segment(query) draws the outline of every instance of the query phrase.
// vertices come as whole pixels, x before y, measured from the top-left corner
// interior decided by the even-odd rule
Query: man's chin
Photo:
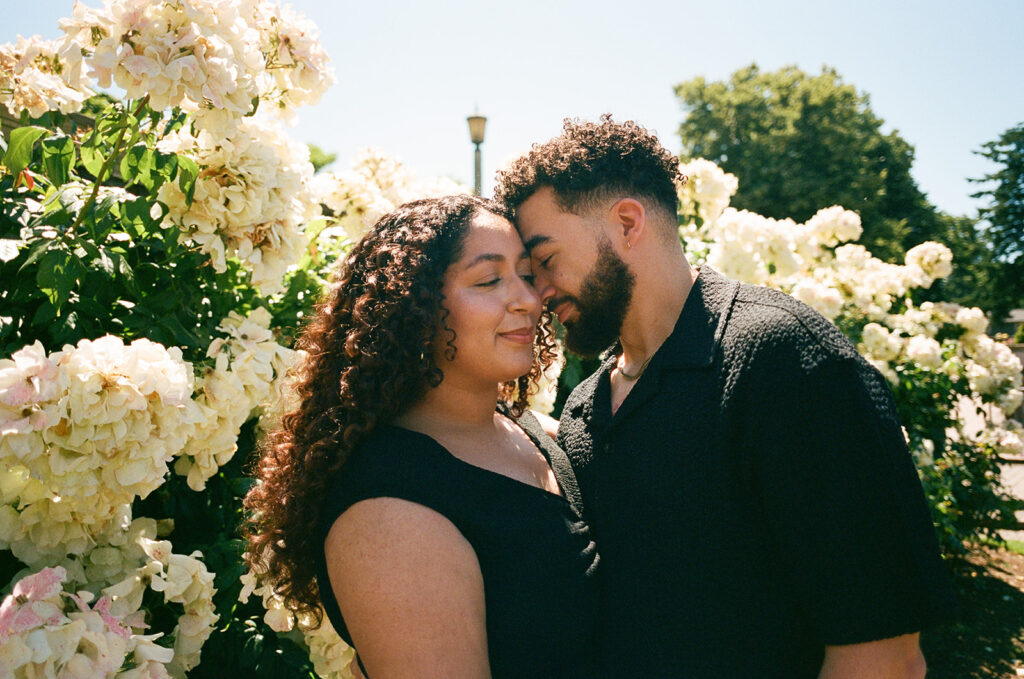
[[[577,324],[573,322],[563,324],[565,331],[565,345],[573,353],[585,358],[596,358],[615,342],[616,336],[610,337],[593,335],[586,333],[581,334]]]

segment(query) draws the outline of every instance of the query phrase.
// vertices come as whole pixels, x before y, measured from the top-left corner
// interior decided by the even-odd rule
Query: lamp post
[[[475,163],[474,196],[481,196],[481,151],[480,147],[484,140],[485,132],[486,118],[474,112],[474,115],[468,117],[467,121],[469,125],[471,140],[475,147],[474,157]]]

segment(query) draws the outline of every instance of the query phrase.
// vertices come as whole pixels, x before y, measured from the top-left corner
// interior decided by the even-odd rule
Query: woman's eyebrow
[[[497,253],[485,253],[476,257],[467,264],[463,269],[469,269],[484,261],[497,262],[501,262],[505,261],[505,256]]]
[[[502,262],[506,259],[504,255],[496,253],[485,253],[476,257],[465,266],[464,269],[468,269],[484,261],[495,262]],[[520,254],[518,260],[529,259],[530,256],[528,252],[524,250]]]

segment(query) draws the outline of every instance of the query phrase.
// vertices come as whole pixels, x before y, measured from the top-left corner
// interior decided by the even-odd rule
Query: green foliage
[[[966,375],[956,380],[946,373],[908,364],[897,366],[898,382],[890,384],[901,421],[905,427],[911,449],[916,451],[929,450],[932,460],[919,460],[919,473],[943,551],[948,555],[962,555],[970,545],[991,541],[1001,542],[998,530],[1019,528],[1014,512],[1024,509],[1024,502],[1005,493],[997,483],[1000,476],[999,459],[991,445],[967,442],[962,435],[948,436],[949,431],[962,431],[957,406],[961,397],[971,396]]]
[[[310,153],[310,161],[314,168],[315,172],[319,172],[321,169],[334,163],[337,158],[337,154],[333,153],[328,153],[315,144],[309,143],[308,146]]]
[[[990,310],[1002,317],[1012,308],[1024,306],[1024,121],[1003,133],[997,140],[984,144],[979,154],[1000,166],[998,170],[974,181],[988,184],[990,186],[974,194],[974,197],[989,199],[989,204],[980,211],[980,217],[988,223],[983,233],[991,245],[992,257],[997,264],[991,284],[994,300]]]
[[[287,291],[274,299],[262,298],[239,261],[228,259],[224,273],[215,272],[209,257],[162,220],[168,208],[156,198],[161,185],[175,181],[191,201],[200,168],[187,156],[160,152],[156,141],[185,121],[178,110],[167,116],[149,109],[146,101],[120,102],[106,96],[90,99],[95,125],[79,130],[71,119],[53,112],[8,135],[0,177],[0,240],[17,248],[0,259],[0,357],[39,339],[50,352],[83,339],[115,334],[128,342],[141,337],[180,349],[198,371],[211,360],[205,355],[222,319],[234,311],[244,315],[259,305],[271,309],[288,345],[318,296],[326,263],[318,252],[306,256],[303,269],[290,273]],[[251,420],[238,440],[239,452],[210,479],[204,492],[193,492],[181,477],[171,473],[163,485],[133,506],[133,515],[173,520],[174,530],[169,536],[179,554],[201,550],[209,570],[216,574],[218,628],[205,646],[200,666],[189,673],[194,678],[231,673],[266,678],[315,676],[301,637],[278,636],[265,625],[259,596],[239,604],[242,544],[237,528],[242,520],[241,501],[252,482],[245,473],[255,454],[255,424]],[[147,606],[153,631],[169,632],[174,622],[162,600]],[[0,584],[6,584],[21,566],[8,551],[0,551]]]
[[[730,204],[776,219],[789,218],[804,222],[820,209],[837,204],[860,213],[865,232],[860,241],[877,256],[892,261],[900,258],[909,247],[937,236],[936,210],[929,204],[909,173],[914,155],[912,147],[896,132],[882,134],[883,121],[871,110],[868,96],[843,81],[837,72],[825,67],[819,75],[811,76],[793,66],[765,73],[753,65],[736,71],[727,82],[708,82],[702,76],[677,85],[675,91],[687,115],[680,127],[684,158],[704,157],[740,178],[739,189]]]

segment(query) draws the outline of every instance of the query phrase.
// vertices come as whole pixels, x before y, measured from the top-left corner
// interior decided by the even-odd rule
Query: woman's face
[[[450,361],[444,356],[446,334],[442,334],[437,360],[444,373],[446,382],[493,384],[513,379],[529,371],[534,357],[534,341],[541,309],[539,297],[533,287],[530,259],[515,228],[504,218],[485,211],[479,211],[472,219],[463,244],[461,257],[447,268],[443,284],[444,308],[450,313],[444,323],[455,332],[455,358]]]

